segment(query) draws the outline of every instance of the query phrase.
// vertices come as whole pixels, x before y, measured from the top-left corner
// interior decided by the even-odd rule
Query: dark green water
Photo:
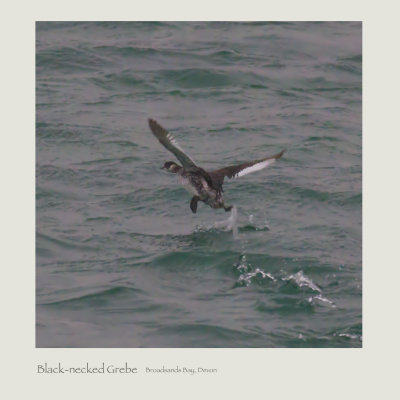
[[[38,347],[362,347],[361,185],[362,163],[361,122],[362,76],[361,23],[125,23],[109,22],[105,23],[38,23],[36,38],[36,266],[36,341]],[[271,155],[287,147],[284,157],[268,169],[225,183],[225,198],[237,207],[236,235],[222,224],[230,215],[200,203],[196,216],[189,209],[190,194],[177,184],[176,177],[159,169],[165,161],[175,159],[152,137],[146,122],[152,116],[173,133],[183,148],[202,166],[210,169]]]

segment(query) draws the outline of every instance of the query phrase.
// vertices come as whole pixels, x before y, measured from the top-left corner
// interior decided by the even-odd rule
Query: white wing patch
[[[178,149],[181,151],[195,164],[195,163],[191,157],[180,147],[176,140],[172,135],[171,133],[167,133],[166,137],[170,142],[172,144]]]
[[[238,178],[253,172],[261,170],[267,167],[276,161],[274,158],[273,158],[255,164],[249,167],[245,168],[237,173],[234,177],[234,178]]]
[[[176,140],[169,132],[167,135],[167,139],[176,147],[180,150],[183,151],[180,147],[176,141]]]

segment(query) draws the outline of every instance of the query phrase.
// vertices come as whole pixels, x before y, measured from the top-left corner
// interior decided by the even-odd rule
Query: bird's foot
[[[193,196],[190,203],[190,207],[193,213],[196,213],[197,212],[197,208],[198,202],[200,199],[201,198],[197,196]]]

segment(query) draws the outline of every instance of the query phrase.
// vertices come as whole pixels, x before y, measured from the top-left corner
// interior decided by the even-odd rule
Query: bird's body
[[[197,166],[194,162],[178,145],[172,135],[159,125],[156,121],[149,119],[149,125],[151,130],[163,146],[173,153],[182,164],[181,166],[174,162],[170,161],[166,162],[162,168],[170,172],[178,175],[180,183],[186,187],[193,195],[190,205],[192,212],[196,214],[198,201],[201,201],[215,209],[223,208],[228,212],[232,207],[226,206],[224,202],[222,185],[225,177],[230,178],[236,178],[261,169],[265,168],[283,155],[284,150],[273,156],[262,159],[227,167],[213,171],[207,171]]]
[[[208,205],[212,208],[225,208],[222,190],[219,190],[212,187],[203,176],[196,173],[185,172],[184,169],[180,175],[180,183],[190,192],[201,201],[202,201]]]
[[[178,175],[180,184],[182,184],[186,190],[193,195],[190,206],[194,214],[197,210],[197,202],[202,201],[212,208],[225,208],[229,211],[230,207],[225,207],[223,198],[222,187],[220,189],[213,186],[211,179],[208,173],[200,168],[196,171],[191,172],[173,162],[169,162],[162,168]]]

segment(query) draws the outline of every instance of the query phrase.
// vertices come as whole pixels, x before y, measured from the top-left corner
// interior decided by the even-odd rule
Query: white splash
[[[320,295],[312,296],[308,299],[309,303],[315,303],[315,299],[316,300],[323,304],[331,306],[332,308],[336,308],[336,306],[334,303],[334,302],[323,296],[321,295],[323,294],[318,294]]]
[[[244,286],[249,286],[254,278],[265,280],[270,280],[276,283],[277,279],[269,273],[257,267],[252,271],[251,265],[247,262],[246,255],[242,254],[240,257],[240,263],[236,267],[240,274],[238,279],[238,283]]]
[[[223,229],[227,231],[233,230],[232,231],[233,235],[236,240],[238,237],[238,233],[237,218],[238,220],[237,208],[234,204],[232,207],[230,216],[226,220],[218,222],[214,224],[214,228],[219,229]]]
[[[360,335],[345,333],[339,333],[338,336],[343,337],[345,337],[351,339],[357,339],[361,341],[362,341],[362,336]],[[335,333],[334,336],[336,336]]]
[[[240,275],[238,279],[238,283],[248,286],[251,284],[253,278],[257,278],[264,279],[268,278],[270,280],[275,282],[277,280],[269,273],[267,273],[259,268],[257,268],[252,272],[245,272]],[[239,271],[239,266],[238,269]]]
[[[311,289],[320,293],[322,293],[321,289],[309,278],[308,278],[301,270],[295,274],[291,275],[287,278],[283,278],[283,280],[293,280],[299,287],[303,287],[305,286],[310,288]]]

